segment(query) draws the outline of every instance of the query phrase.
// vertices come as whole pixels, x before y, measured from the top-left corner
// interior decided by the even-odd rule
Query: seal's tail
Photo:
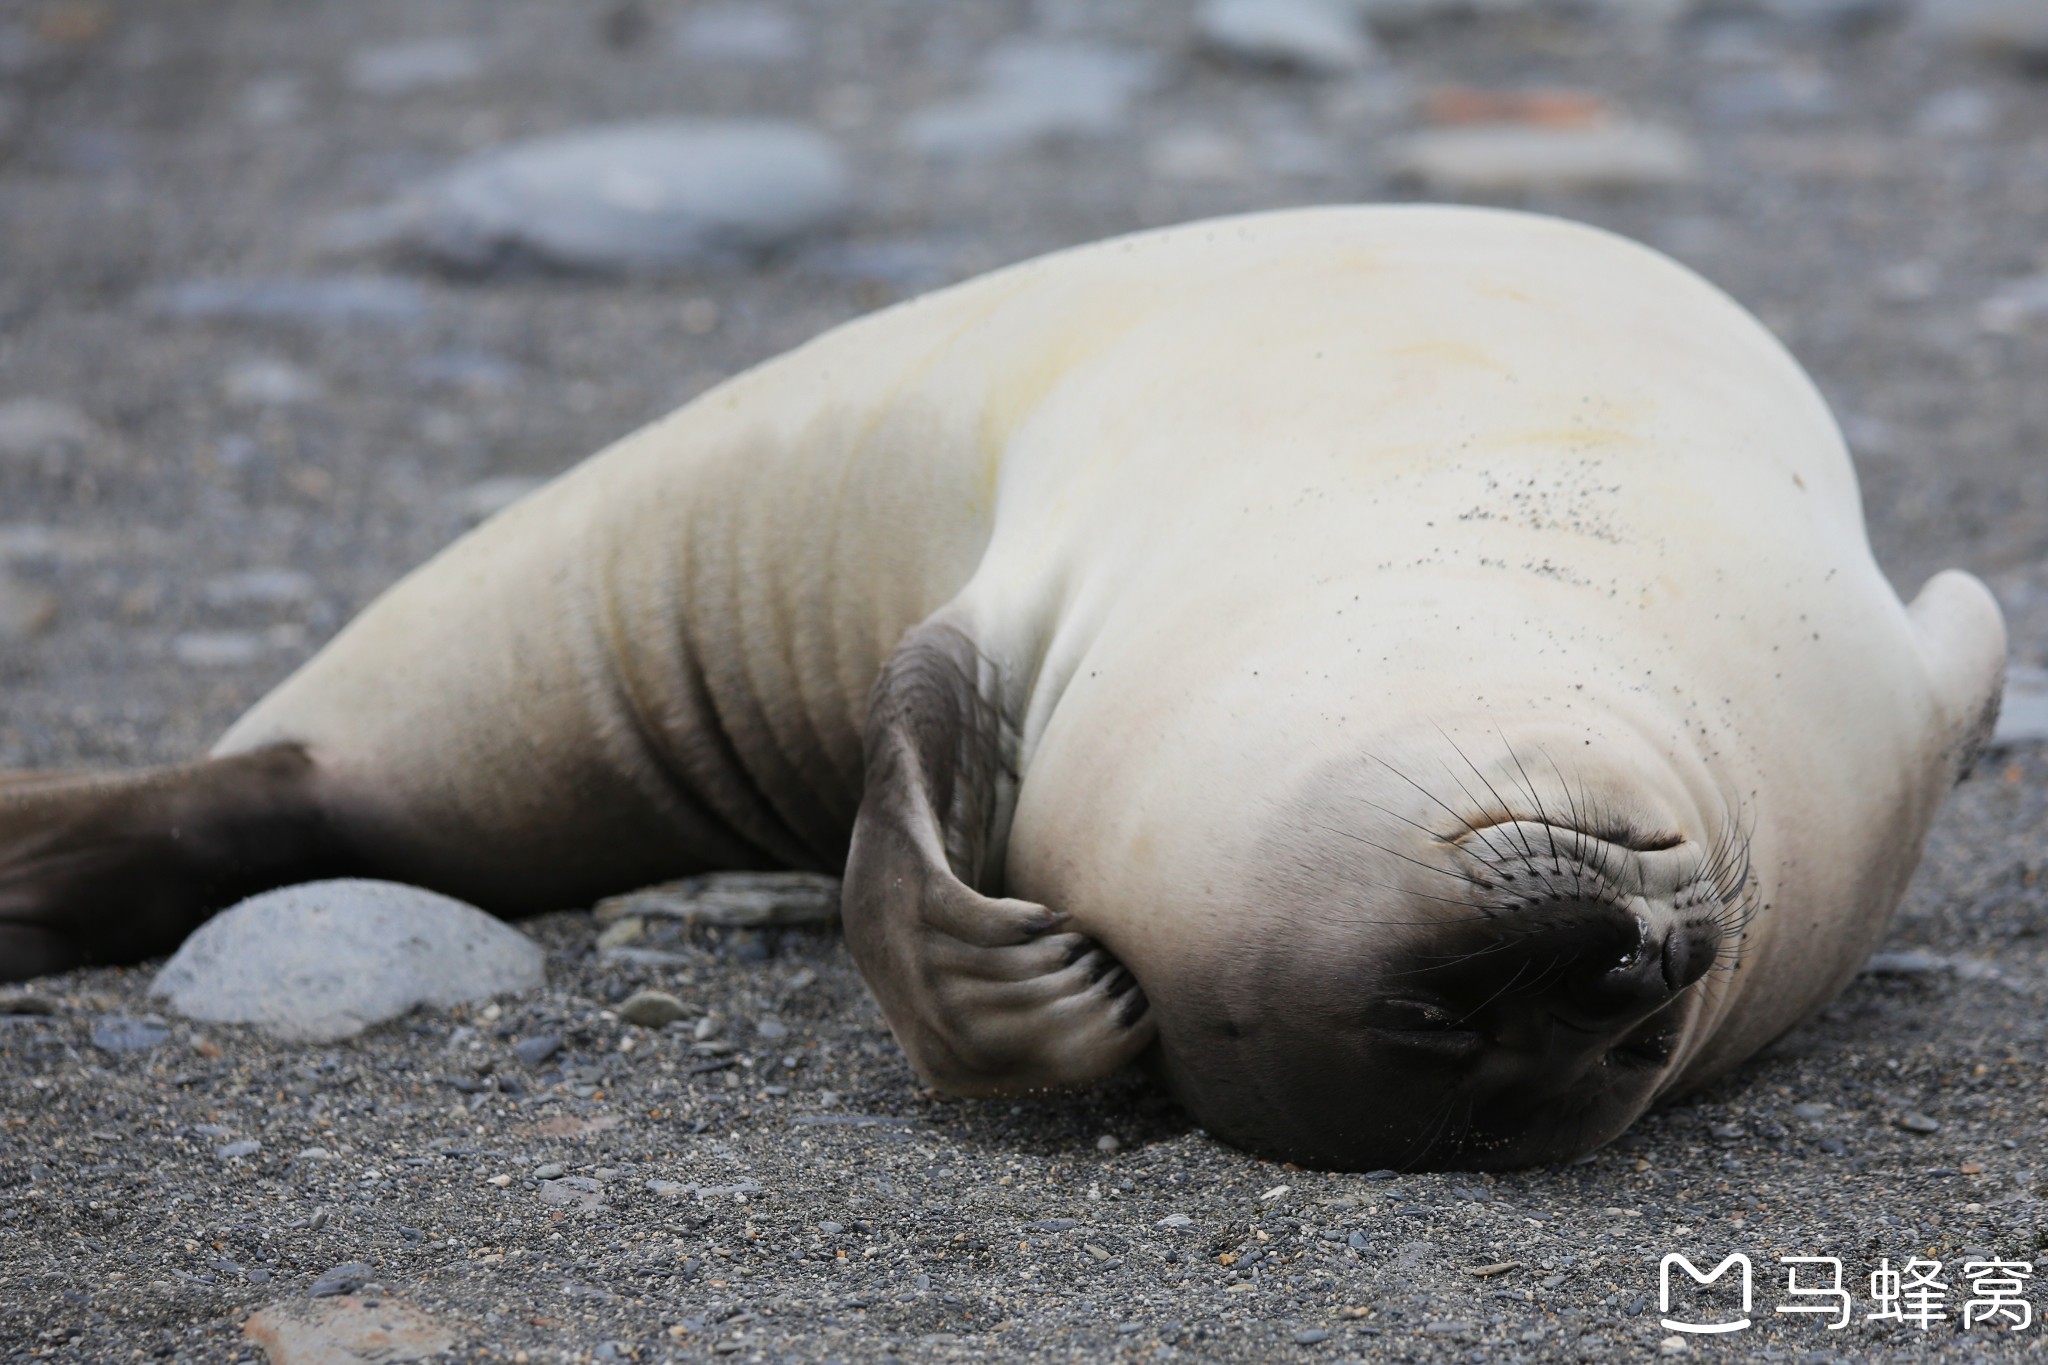
[[[362,871],[315,792],[313,762],[301,748],[282,745],[233,756],[122,774],[32,773],[0,776],[0,981],[18,980],[88,964],[128,962],[168,951],[214,912],[246,896],[290,882]]]
[[[1956,781],[1968,773],[1993,733],[2003,692],[2007,645],[2002,613],[1988,588],[1972,574],[1949,569],[1931,578],[1907,609],[1921,648],[1921,656],[1948,731],[1947,749]]]

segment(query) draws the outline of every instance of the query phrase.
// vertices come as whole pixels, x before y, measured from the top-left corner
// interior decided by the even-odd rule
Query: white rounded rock
[[[349,879],[317,882],[282,888],[243,901],[204,924],[160,970],[150,990],[180,1016],[211,1022],[254,1024],[276,1038],[320,1043],[343,1039],[423,1005],[440,1007],[533,989],[544,981],[544,953],[531,939],[471,905],[418,888],[387,882]]]
[[[463,163],[379,224],[357,225],[366,244],[385,234],[459,267],[481,270],[522,255],[565,270],[632,273],[759,256],[837,221],[849,208],[851,176],[839,151],[828,139],[805,127],[767,121],[677,119],[581,129],[498,148]]]

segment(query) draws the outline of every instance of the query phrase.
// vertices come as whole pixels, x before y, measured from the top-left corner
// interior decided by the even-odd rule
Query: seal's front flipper
[[[1946,745],[1955,779],[1965,776],[1993,733],[2004,685],[2007,642],[2001,611],[1989,590],[1973,575],[1950,569],[1932,577],[1908,607],[1908,614],[1921,643],[1921,654],[1948,732]]]
[[[1155,1032],[1144,994],[1127,970],[1093,940],[1063,929],[1064,917],[1048,907],[982,893],[998,877],[1015,784],[992,665],[958,627],[932,620],[912,631],[892,656],[874,690],[865,736],[865,783],[844,884],[841,911],[849,947],[915,1069],[933,1087],[958,1094],[995,1094],[1087,1082],[1114,1073],[1144,1050]]]
[[[131,773],[22,775],[0,782],[0,981],[25,979],[86,964],[130,962],[172,950],[209,915],[243,897],[281,884],[355,871],[317,798],[313,760],[297,746],[276,746],[235,756]]]

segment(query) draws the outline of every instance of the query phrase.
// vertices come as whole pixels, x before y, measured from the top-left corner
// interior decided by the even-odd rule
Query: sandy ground
[[[437,0],[159,0],[147,7],[0,0],[0,396],[67,403],[98,429],[60,449],[0,460],[0,570],[16,608],[0,644],[0,767],[108,766],[189,756],[390,579],[462,529],[481,480],[549,473],[749,363],[891,298],[1049,248],[1136,227],[1268,205],[1404,197],[1388,149],[1436,86],[1564,86],[1691,134],[1700,174],[1680,186],[1515,199],[1636,234],[1693,264],[1759,313],[1811,367],[1857,447],[1877,552],[1902,588],[1951,563],[1983,573],[2009,607],[2016,660],[2039,665],[2048,646],[2048,328],[1983,305],[2009,281],[2047,268],[2048,82],[1889,24],[1859,32],[1779,21],[1731,1],[1684,27],[1543,14],[1434,25],[1389,40],[1379,65],[1335,80],[1243,72],[1194,56],[1176,4],[789,3],[799,50],[762,65],[692,59],[669,36],[683,8]],[[1325,1175],[1279,1169],[1217,1145],[1138,1079],[1032,1104],[939,1102],[921,1094],[835,939],[819,934],[676,936],[664,966],[604,961],[586,914],[536,922],[552,958],[548,991],[489,1010],[420,1015],[334,1048],[282,1049],[231,1027],[136,1025],[150,969],[85,971],[38,984],[55,1013],[0,1018],[0,1359],[252,1359],[242,1320],[359,1261],[360,1302],[409,1302],[445,1326],[451,1359],[1631,1359],[1659,1350],[1658,1259],[1747,1253],[1756,1265],[1756,1325],[1690,1351],[1781,1359],[2022,1355],[2044,1327],[1962,1326],[1966,1259],[2032,1260],[2048,1240],[2043,1093],[2048,752],[1999,753],[1955,794],[1893,936],[1897,959],[1765,1057],[1576,1166],[1494,1177]],[[323,255],[327,225],[474,150],[524,134],[659,112],[779,115],[826,125],[854,157],[861,191],[842,251],[646,282],[418,274],[423,312],[406,323],[190,320],[150,303],[177,282],[411,268]],[[966,86],[979,52],[1026,31],[1155,51],[1164,79],[1102,135],[944,167],[904,147],[905,116]],[[481,54],[472,75],[377,93],[347,75],[360,53],[453,35]],[[1939,1259],[1949,1317],[1928,1329],[1867,1320],[1871,1271]],[[1857,1321],[1784,1314],[1784,1254],[1842,1257]],[[657,1035],[622,1025],[607,1008],[643,984],[675,990],[694,1018]],[[563,1047],[531,1066],[513,1048],[544,1036]]]

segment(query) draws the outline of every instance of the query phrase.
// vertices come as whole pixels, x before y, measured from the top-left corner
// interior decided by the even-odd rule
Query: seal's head
[[[1737,962],[1758,894],[1739,808],[1700,809],[1681,783],[1648,781],[1604,763],[1583,744],[1523,748],[1500,737],[1486,754],[1454,745],[1429,769],[1358,757],[1325,768],[1256,862],[1261,878],[1247,893],[1288,911],[1258,916],[1258,933],[1217,938],[1184,962],[1202,990],[1154,989],[1162,1065],[1170,1085],[1212,1132],[1244,1147],[1315,1166],[1496,1168],[1569,1158],[1616,1136],[1652,1102],[1696,1045]]]

